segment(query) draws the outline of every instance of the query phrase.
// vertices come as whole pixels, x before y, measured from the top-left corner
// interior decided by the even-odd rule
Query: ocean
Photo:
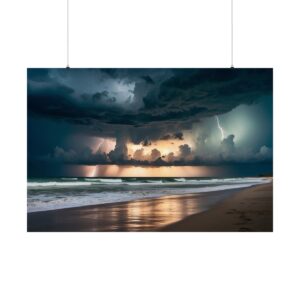
[[[255,185],[271,182],[268,178],[259,177],[229,178],[152,178],[89,178],[78,177],[68,178],[29,178],[27,185],[28,192],[27,211],[30,212],[44,211],[93,205],[124,202],[133,200],[154,198],[163,196],[199,193],[206,193],[216,191],[224,191],[249,187]]]

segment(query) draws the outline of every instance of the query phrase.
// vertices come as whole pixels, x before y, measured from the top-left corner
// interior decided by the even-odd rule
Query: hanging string
[[[233,0],[231,0],[231,68],[234,68],[234,48],[233,50],[234,42],[234,28],[233,11],[234,5]],[[70,68],[69,63],[69,35],[70,31],[69,24],[69,0],[67,0],[67,66],[65,67]]]
[[[69,65],[69,0],[67,0],[67,66],[65,67],[70,68]]]
[[[233,48],[234,42],[233,44],[234,38],[234,34],[233,27],[234,23],[232,22],[234,22],[233,17],[233,0],[231,0],[231,68],[234,68],[233,61],[233,50],[234,52]]]

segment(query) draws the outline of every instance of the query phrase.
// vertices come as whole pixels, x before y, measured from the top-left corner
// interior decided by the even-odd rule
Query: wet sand
[[[249,188],[241,191],[230,197],[226,200],[207,211],[190,216],[180,221],[160,229],[163,231],[192,232],[190,231],[211,232],[232,232],[243,231],[266,232],[273,232],[273,184],[270,183]]]
[[[165,226],[183,219],[189,216],[206,210],[234,194],[238,189],[197,194],[165,196],[157,198],[132,201],[110,204],[106,204],[54,210],[41,212],[35,212],[27,214],[28,231],[125,231],[156,231]]]

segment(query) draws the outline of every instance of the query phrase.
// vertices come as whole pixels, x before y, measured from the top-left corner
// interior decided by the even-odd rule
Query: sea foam
[[[51,187],[61,186],[66,186],[65,183],[57,182],[30,182],[27,205],[29,212],[33,212],[51,210],[100,204],[115,203],[134,200],[155,198],[165,196],[213,192],[225,190],[244,188],[270,182],[271,180],[267,178],[232,178],[230,179],[219,179],[191,180],[187,179],[176,183],[162,183],[160,180],[155,183],[140,182],[126,183],[125,188],[122,181],[112,181],[117,185],[112,187],[110,182],[106,181],[104,185],[100,182],[98,188],[91,182],[79,181],[81,182],[66,182],[68,187],[78,186],[83,185],[82,189],[71,190],[67,193],[65,189],[51,189]],[[38,185],[44,189],[34,189],[30,192],[33,183]],[[90,184],[93,188],[88,187]],[[36,185],[32,187],[37,187]]]

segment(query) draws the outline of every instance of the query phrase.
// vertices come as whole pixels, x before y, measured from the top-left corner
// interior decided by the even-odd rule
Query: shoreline
[[[258,185],[264,184],[266,183],[251,183],[249,186],[249,183],[240,183],[236,186],[232,187],[229,185],[224,185],[226,186],[220,184],[216,185],[210,185],[199,187],[188,187],[193,191],[183,192],[177,192],[176,189],[171,192],[167,194],[163,193],[158,193],[150,195],[145,196],[145,194],[132,196],[134,198],[128,198],[124,200],[115,199],[114,201],[110,201],[102,203],[97,202],[81,205],[75,204],[68,204],[67,206],[59,207],[38,208],[27,206],[27,214],[60,210],[81,208],[82,207],[89,207],[101,205],[113,205],[117,204],[130,202],[134,201],[153,200],[163,197],[177,196],[198,195],[204,193],[219,192],[230,190],[234,191],[247,188]],[[271,180],[268,177],[264,177],[264,179]],[[202,189],[196,191],[195,189]],[[120,197],[124,197],[122,194]],[[29,191],[27,191],[28,196]]]
[[[135,200],[124,202],[112,203],[66,208],[61,209],[27,213],[27,231],[35,232],[40,231],[44,232],[75,231],[181,231],[220,231],[218,230],[201,230],[196,226],[186,225],[186,222],[190,223],[190,218],[197,218],[206,213],[213,211],[223,203],[227,203],[231,199],[244,192],[247,194],[254,189],[268,185],[273,185],[272,184],[263,184],[245,188],[241,188],[224,191],[218,191],[203,193],[179,195],[172,195],[148,199]],[[215,219],[214,214],[210,218]],[[239,231],[235,229],[227,231]],[[258,231],[264,231],[263,229]]]
[[[74,206],[59,208],[44,210],[31,211],[27,211],[27,215],[42,213],[55,212],[69,210],[75,210],[83,208],[93,208],[102,207],[113,206],[121,204],[125,204],[144,201],[153,201],[157,199],[160,199],[174,197],[191,197],[189,196],[195,197],[200,196],[198,195],[217,193],[222,192],[231,191],[235,193],[239,191],[253,187],[254,186],[249,186],[251,187],[236,187],[236,188],[220,190],[205,192],[183,193],[154,196],[151,196],[143,198],[139,198],[130,200],[123,201],[119,201],[108,203],[110,202],[98,204],[91,204],[79,206]]]
[[[158,231],[173,232],[237,232],[241,231],[258,232],[273,232],[273,182],[255,186],[244,189],[231,196],[210,209],[206,211],[189,216],[179,221],[163,227]]]

